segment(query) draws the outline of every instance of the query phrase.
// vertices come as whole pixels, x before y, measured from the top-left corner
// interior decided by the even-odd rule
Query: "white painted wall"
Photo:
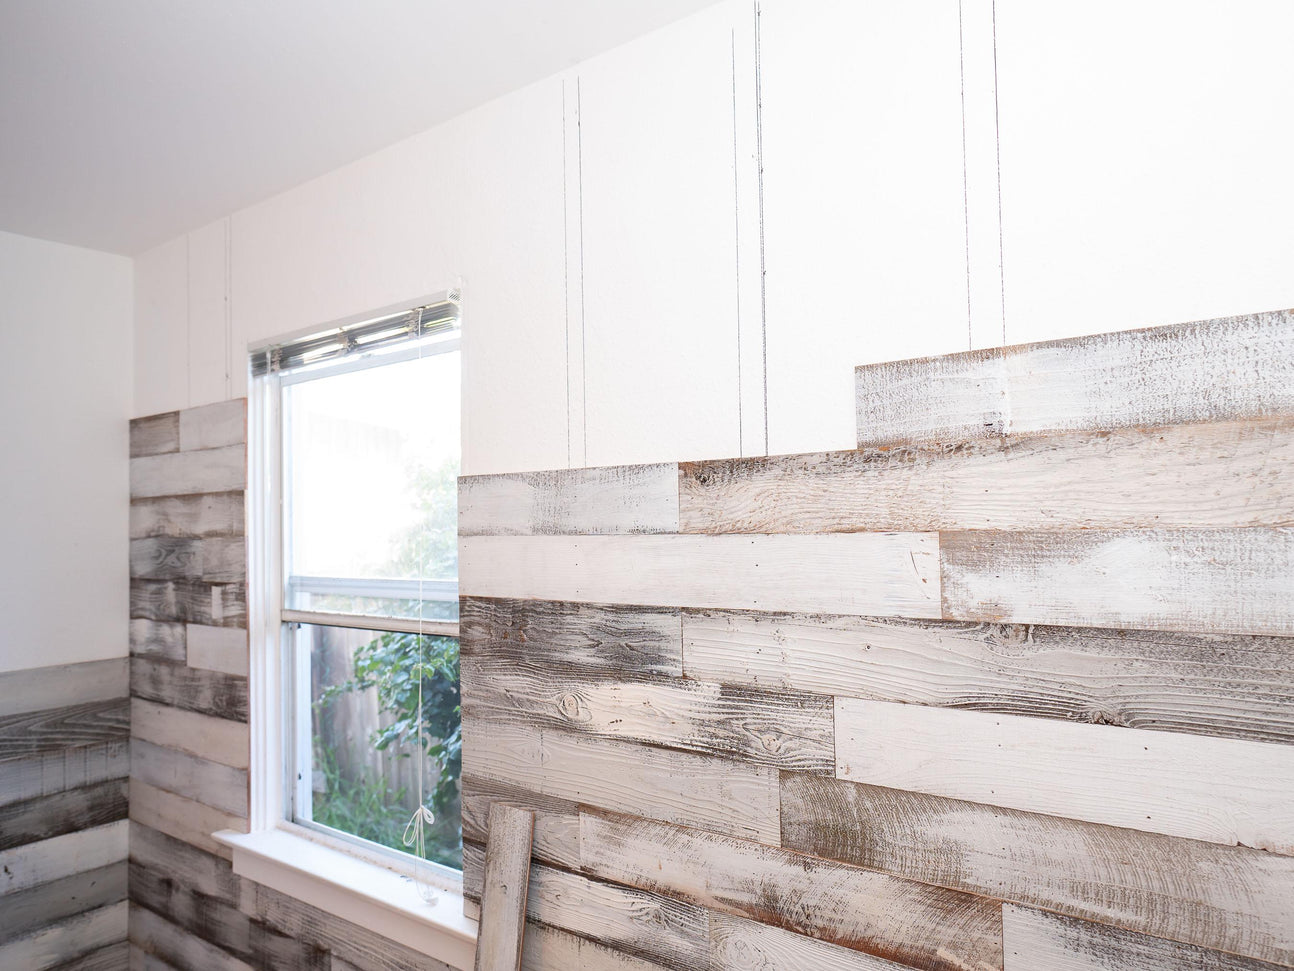
[[[1282,43],[1294,30],[1294,6],[1247,0],[1225,4],[1103,0],[1080,7],[986,0],[763,0],[757,35],[753,4],[731,0],[144,254],[137,261],[135,414],[153,413],[243,394],[246,344],[446,289],[461,280],[465,295],[464,469],[469,473],[851,447],[853,365],[1294,305],[1294,184],[1283,171],[1293,145],[1294,88],[1284,75]]]
[[[0,431],[0,602],[5,608],[0,643],[0,672],[127,655],[128,429],[131,405],[132,263],[127,258],[0,232],[0,410],[5,415]]]

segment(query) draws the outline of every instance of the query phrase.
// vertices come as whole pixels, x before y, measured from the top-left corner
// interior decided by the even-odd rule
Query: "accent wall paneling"
[[[860,450],[460,479],[465,873],[468,901],[477,899],[490,806],[498,801],[536,811],[532,887],[563,888],[532,897],[527,942],[574,936],[629,961],[674,967],[975,968],[1294,968],[1294,619],[1289,606],[1294,570],[1294,315],[1277,313],[858,368]],[[653,915],[669,933],[644,940],[633,915]]]

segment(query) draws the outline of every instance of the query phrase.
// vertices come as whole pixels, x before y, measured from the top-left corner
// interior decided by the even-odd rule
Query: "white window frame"
[[[301,825],[289,820],[293,707],[288,690],[292,659],[285,624],[295,622],[349,627],[335,615],[286,611],[283,602],[284,574],[282,519],[283,500],[281,387],[303,378],[273,374],[249,378],[248,491],[247,495],[250,759],[249,768],[249,833],[220,832],[215,837],[233,849],[233,871],[458,968],[472,969],[477,923],[464,915],[461,874],[437,865],[431,880],[440,892],[434,906],[423,901],[413,881],[414,858],[364,841]],[[275,343],[445,300],[444,291],[286,335]],[[319,375],[396,362],[401,351],[382,353],[378,363],[349,359],[320,368]],[[423,633],[457,633],[457,623],[422,622]],[[419,878],[428,880],[427,868],[419,867]]]

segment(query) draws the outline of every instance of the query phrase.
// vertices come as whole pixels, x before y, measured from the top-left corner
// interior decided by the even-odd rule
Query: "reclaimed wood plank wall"
[[[911,968],[1010,971],[1294,967],[1294,313],[1282,312],[858,368],[858,451],[462,478],[459,485],[466,897],[479,902],[490,805],[501,801],[536,812],[524,968],[537,969]]]

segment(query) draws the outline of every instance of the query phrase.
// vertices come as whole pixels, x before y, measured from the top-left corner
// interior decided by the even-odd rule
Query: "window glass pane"
[[[424,618],[457,618],[457,488],[460,447],[460,356],[457,350],[434,353],[429,348],[422,358],[288,384],[283,390],[285,523],[287,588],[285,605],[290,609],[411,617],[419,616],[419,596],[425,601]]]
[[[298,624],[291,624],[298,676],[294,816],[298,823],[323,825],[406,853],[415,851],[401,839],[418,802],[420,781],[425,804],[435,815],[436,823],[425,828],[424,858],[461,870],[462,856],[459,780],[461,771],[458,641],[454,638]],[[423,742],[418,744],[418,712],[421,699]]]

